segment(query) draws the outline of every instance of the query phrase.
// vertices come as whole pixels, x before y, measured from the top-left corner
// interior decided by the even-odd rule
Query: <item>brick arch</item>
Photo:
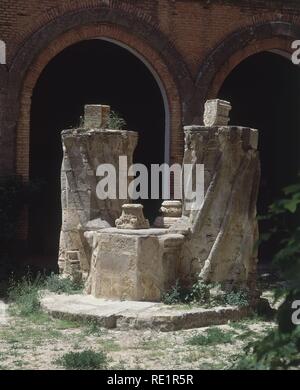
[[[10,83],[8,95],[8,107],[12,107],[7,114],[8,131],[11,138],[15,133],[15,149],[11,154],[13,159],[15,155],[15,172],[27,179],[29,172],[29,145],[31,96],[35,85],[41,73],[50,60],[67,47],[83,40],[99,38],[111,40],[131,49],[138,57],[143,59],[157,76],[166,93],[170,116],[170,162],[182,160],[183,146],[182,123],[184,114],[185,100],[189,98],[189,94],[192,89],[192,79],[185,63],[173,45],[157,30],[153,26],[147,25],[146,21],[129,17],[122,12],[100,8],[93,10],[83,10],[65,15],[51,22],[39,30],[25,43],[13,60],[10,67]]]
[[[255,54],[265,51],[278,50],[284,53],[288,53],[292,54],[293,50],[291,48],[291,41],[287,39],[281,38],[273,38],[269,39],[262,40],[257,43],[253,43],[232,55],[226,62],[219,70],[216,74],[208,91],[207,98],[210,99],[216,98],[224,82],[227,77],[234,69],[238,65],[247,58]]]
[[[215,98],[224,81],[231,71],[243,60],[252,55],[263,51],[276,49],[286,53],[292,53],[291,42],[299,38],[300,34],[300,26],[288,22],[274,21],[270,21],[265,23],[249,26],[233,33],[222,42],[209,54],[201,65],[198,74],[195,87],[195,93],[193,99],[193,114],[195,123],[202,123],[203,107],[205,101],[210,98]]]
[[[102,15],[101,19],[104,21],[108,20],[111,23],[113,18],[117,22],[120,14],[127,20],[123,22],[123,25],[129,25],[129,19],[137,19],[151,25],[156,28],[155,24],[152,20],[151,16],[136,6],[122,0],[73,0],[71,1],[54,1],[45,8],[44,12],[40,12],[36,17],[33,24],[29,23],[25,26],[22,26],[22,31],[16,31],[11,40],[8,50],[8,55],[9,63],[13,60],[15,55],[29,38],[32,35],[37,31],[45,28],[51,22],[61,20],[63,15],[65,21],[71,17],[76,24],[80,18],[78,14],[82,15],[84,22],[94,22],[97,17],[91,15],[87,16],[88,13],[97,13]],[[112,15],[104,15],[109,13]]]

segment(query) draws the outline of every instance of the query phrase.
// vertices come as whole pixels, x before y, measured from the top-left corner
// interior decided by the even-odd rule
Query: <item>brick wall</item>
[[[170,107],[171,133],[170,153],[172,161],[180,161],[182,157],[183,140],[182,123],[201,122],[202,105],[206,97],[214,97],[228,73],[243,59],[256,52],[268,49],[279,49],[289,51],[291,41],[296,38],[300,38],[300,3],[295,0],[274,0],[270,1],[250,0],[87,0],[0,0],[0,38],[7,43],[7,66],[0,67],[0,101],[2,113],[0,117],[1,151],[1,173],[17,172],[28,178],[30,115],[31,94],[36,81],[45,66],[58,52],[72,43],[99,35],[107,36],[128,45],[146,60],[158,75],[165,89]],[[256,26],[264,26],[256,31]]]

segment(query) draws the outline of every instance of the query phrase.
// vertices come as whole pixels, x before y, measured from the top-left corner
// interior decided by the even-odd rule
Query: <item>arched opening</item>
[[[139,142],[134,157],[134,162],[142,163],[148,166],[153,163],[162,163],[168,159],[168,111],[166,97],[158,78],[145,63],[132,52],[111,41],[100,39],[93,39],[80,42],[68,47],[55,57],[46,67],[39,78],[33,92],[31,110],[30,151],[30,180],[41,183],[42,190],[37,202],[31,205],[29,212],[29,246],[31,255],[41,264],[44,258],[51,265],[56,264],[61,220],[60,197],[60,172],[62,156],[60,133],[64,129],[78,125],[85,104],[107,104],[124,118],[127,124],[126,128],[139,132]],[[161,201],[144,201],[145,215],[152,221],[157,214]]]
[[[262,52],[249,57],[233,69],[223,84],[217,97],[231,101],[233,109],[230,116],[232,125],[243,125],[259,129],[259,147],[262,171],[258,204],[258,214],[262,215],[266,213],[270,204],[281,195],[281,189],[285,186],[291,184],[297,180],[297,174],[299,170],[300,120],[299,109],[300,99],[299,95],[300,85],[300,68],[296,66],[287,58],[275,52]],[[270,262],[278,248],[275,241],[261,244],[259,252],[259,258],[261,262]],[[260,233],[263,234],[269,227],[263,220],[260,224]]]

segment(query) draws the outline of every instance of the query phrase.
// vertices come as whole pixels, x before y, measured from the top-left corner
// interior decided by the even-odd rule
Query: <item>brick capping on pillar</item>
[[[92,104],[94,105],[88,104],[90,105],[85,105],[84,110],[84,126],[86,129],[95,128],[106,128],[109,120],[110,112],[110,106],[106,105],[100,105]]]

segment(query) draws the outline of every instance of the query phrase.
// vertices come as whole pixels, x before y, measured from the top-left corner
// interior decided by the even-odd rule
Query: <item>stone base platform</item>
[[[114,301],[95,298],[89,295],[58,295],[50,293],[44,296],[41,301],[43,309],[54,317],[80,321],[80,322],[91,321],[97,322],[100,326],[111,329],[115,328],[120,330],[133,329],[144,329],[149,328],[161,331],[171,331],[225,324],[229,321],[237,321],[245,317],[249,314],[249,308],[243,308],[230,306],[222,307],[216,307],[207,309],[195,307],[191,307],[186,309],[181,306],[170,306],[159,303],[131,301]]]

